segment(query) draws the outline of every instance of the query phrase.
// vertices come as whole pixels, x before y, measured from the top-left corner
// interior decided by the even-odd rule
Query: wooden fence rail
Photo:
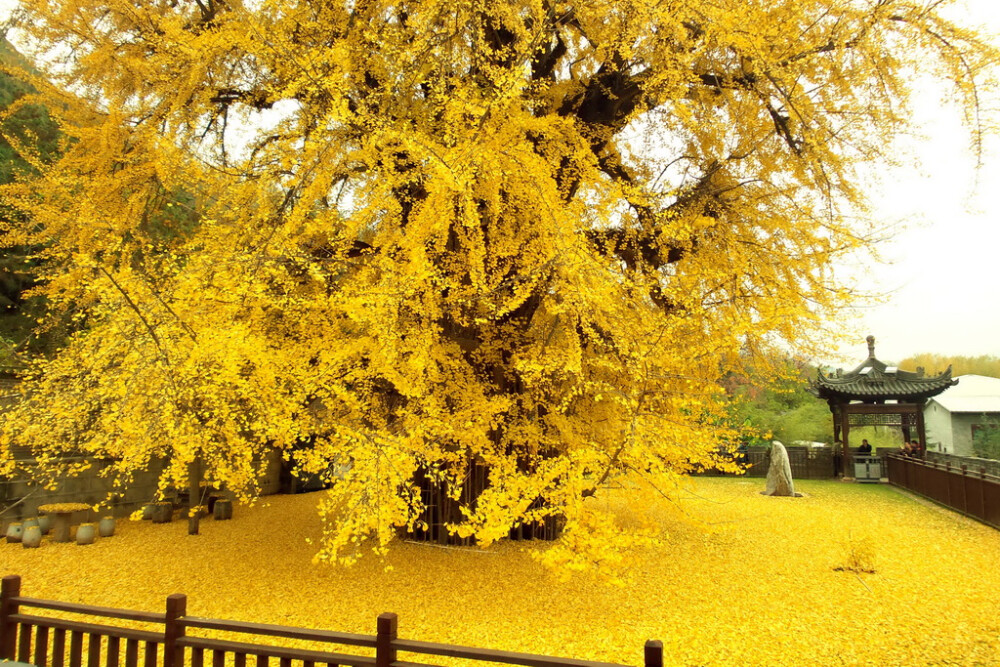
[[[966,464],[956,467],[947,462],[942,463],[911,458],[891,454],[887,459],[889,483],[904,488],[987,524],[1000,529],[1000,478],[987,474],[985,469],[971,472]]]
[[[0,592],[0,658],[50,667],[249,667],[271,667],[275,659],[278,667],[434,667],[428,664],[398,660],[399,652],[534,667],[624,667],[617,664],[399,639],[397,614],[385,613],[378,616],[375,636],[188,616],[186,595],[178,594],[167,596],[165,613],[142,612],[31,598],[21,596],[21,578],[15,574],[3,577]],[[149,630],[25,613],[27,608],[136,622],[161,627]],[[663,667],[662,642],[650,640],[644,646],[644,667]],[[246,642],[188,635],[189,628],[250,636]],[[260,643],[265,638],[300,640],[321,646],[321,650],[286,647]],[[324,645],[363,647],[375,655],[358,655],[327,650]]]
[[[813,448],[801,446],[786,446],[793,479],[830,479],[836,477],[838,470],[834,463],[834,456],[832,448]],[[745,477],[765,478],[770,464],[770,449],[754,447],[746,450],[726,455],[745,467]],[[713,468],[694,474],[707,476],[730,475],[736,474],[729,472],[723,473]]]

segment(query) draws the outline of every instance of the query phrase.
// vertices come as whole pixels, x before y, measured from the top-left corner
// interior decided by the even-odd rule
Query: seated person
[[[861,446],[857,449],[858,454],[866,455],[870,455],[872,452],[872,447],[869,443],[867,439],[863,439]]]

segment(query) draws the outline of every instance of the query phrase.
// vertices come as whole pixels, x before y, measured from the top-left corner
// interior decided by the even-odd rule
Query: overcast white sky
[[[908,144],[912,153],[903,167],[889,171],[882,186],[873,188],[874,215],[882,222],[903,222],[907,227],[886,243],[882,251],[890,265],[872,268],[870,275],[876,286],[889,293],[889,302],[861,309],[861,329],[876,336],[879,358],[896,361],[918,352],[934,352],[943,354],[1000,356],[1000,136],[994,134],[987,138],[982,166],[978,173],[956,110],[940,103],[941,93],[929,86],[915,102],[914,119],[923,137]],[[1000,44],[1000,2],[996,0],[969,0],[955,5],[953,14],[981,26]],[[856,345],[842,351],[858,362],[867,354],[862,335]],[[1000,120],[1000,110],[994,107],[995,121]]]
[[[852,365],[868,354],[863,337],[869,333],[877,337],[878,356],[885,361],[897,361],[921,351],[952,355],[1000,355],[1000,134],[987,138],[981,167],[978,171],[957,111],[941,103],[941,91],[923,85],[912,116],[921,137],[899,143],[904,165],[884,173],[882,184],[872,186],[875,219],[881,222],[904,226],[881,249],[886,265],[865,267],[866,282],[862,287],[888,293],[887,302],[857,309],[857,320],[845,317],[844,324],[858,332],[857,343],[830,355],[827,361]],[[983,27],[1000,45],[1000,0],[958,0],[949,12],[957,19]],[[4,18],[15,3],[11,0],[0,0],[0,19]],[[1000,126],[1000,109],[994,104],[995,124]]]

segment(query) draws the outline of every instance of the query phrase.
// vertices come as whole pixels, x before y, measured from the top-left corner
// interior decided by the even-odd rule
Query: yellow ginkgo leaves
[[[118,487],[160,459],[167,461],[160,487],[188,486],[198,469],[209,482],[252,498],[263,462],[275,448],[301,469],[333,481],[318,558],[352,562],[370,545],[379,551],[430,511],[412,480],[434,470],[457,478],[475,464],[489,466],[489,492],[467,502],[454,532],[492,543],[534,511],[566,521],[567,538],[547,560],[573,568],[619,560],[630,547],[663,538],[638,526],[622,529],[586,499],[606,493],[600,484],[621,474],[637,475],[648,492],[667,491],[679,473],[713,465],[720,451],[735,446],[720,379],[786,346],[815,350],[816,332],[845,298],[830,264],[870,244],[854,167],[884,157],[904,118],[911,69],[943,72],[972,111],[995,50],[933,9],[907,0],[692,0],[596,2],[405,0],[354,2],[299,0],[172,2],[21,0],[30,17],[17,33],[46,71],[35,82],[67,137],[65,154],[35,178],[1,187],[0,243],[34,247],[52,324],[71,327],[65,347],[31,369],[22,403],[0,417],[0,473],[10,472],[12,445],[26,445],[53,470],[68,451],[105,459]]]

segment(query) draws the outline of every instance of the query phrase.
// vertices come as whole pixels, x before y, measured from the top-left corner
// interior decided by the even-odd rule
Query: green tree
[[[743,424],[747,428],[750,441],[755,444],[775,438],[787,445],[795,441],[828,442],[832,441],[832,427],[829,409],[825,402],[818,400],[809,390],[809,380],[815,376],[815,366],[801,360],[791,359],[773,359],[764,364],[766,372],[749,374],[741,380],[731,377],[727,385],[733,404],[734,422]]]
[[[62,136],[56,123],[50,116],[45,106],[37,103],[22,103],[25,97],[37,92],[29,83],[11,74],[10,70],[33,71],[29,63],[4,37],[0,36],[0,186],[37,174],[36,160],[46,165],[59,156]],[[48,347],[49,336],[32,340],[32,333],[37,321],[45,312],[44,299],[27,295],[37,283],[39,261],[36,257],[37,246],[0,244],[0,336],[8,340],[6,357],[10,359],[12,348],[24,352],[30,347],[35,351]],[[9,220],[24,215],[8,207],[0,206],[0,218]]]
[[[977,457],[1000,460],[1000,418],[984,414],[978,428],[975,429],[973,435],[973,451]]]

